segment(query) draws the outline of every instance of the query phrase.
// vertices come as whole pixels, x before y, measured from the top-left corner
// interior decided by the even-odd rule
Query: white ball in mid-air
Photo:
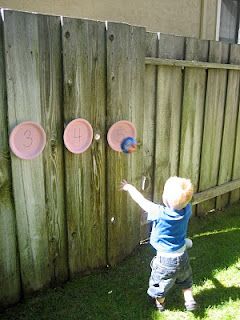
[[[192,240],[188,238],[186,238],[185,241],[186,247],[187,249],[192,248],[193,244]]]

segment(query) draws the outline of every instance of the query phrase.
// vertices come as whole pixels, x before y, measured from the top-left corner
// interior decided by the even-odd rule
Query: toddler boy
[[[186,238],[189,220],[192,213],[190,202],[193,194],[193,188],[191,180],[174,176],[169,178],[165,183],[162,197],[164,205],[156,204],[144,198],[142,194],[132,185],[123,180],[121,184],[121,189],[128,192],[133,200],[145,211],[148,213],[148,220],[153,221],[152,230],[150,238],[150,244],[156,249],[157,253],[151,262],[151,267],[152,271],[149,281],[148,295],[155,300],[155,304],[159,311],[164,311],[165,305],[165,298],[168,292],[174,284],[179,285],[183,292],[186,310],[190,311],[194,311],[197,306],[192,293],[192,270],[189,261],[186,244],[191,248],[191,240]]]

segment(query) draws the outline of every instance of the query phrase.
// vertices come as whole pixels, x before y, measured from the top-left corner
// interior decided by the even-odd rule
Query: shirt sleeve
[[[158,204],[153,203],[152,201],[148,200],[133,186],[129,184],[128,183],[126,190],[127,191],[128,191],[131,197],[144,211],[148,213],[148,220],[152,221],[156,220],[160,218],[161,210],[162,206]]]

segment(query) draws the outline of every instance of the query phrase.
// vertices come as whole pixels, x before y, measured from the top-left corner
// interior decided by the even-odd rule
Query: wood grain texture
[[[51,273],[49,267],[47,214],[46,206],[43,158],[43,154],[32,160],[22,160],[11,154],[14,195],[17,221],[17,228],[20,256],[22,285],[25,293],[29,293],[49,285],[51,277]],[[39,44],[38,21],[46,18],[35,15],[17,12],[6,11],[4,24],[5,38],[6,69],[7,81],[8,107],[8,117],[10,130],[23,121],[32,120],[42,125],[41,94],[39,69],[42,62],[39,58]]]
[[[203,69],[189,68],[185,68],[184,77],[183,105],[182,109],[181,126],[181,144],[180,153],[179,172],[179,176],[190,178],[194,186],[196,192],[198,189],[201,151],[203,130],[204,109],[205,101],[205,93],[206,87],[207,71]],[[185,59],[190,60],[207,61],[208,57],[208,41],[190,38],[186,39]]]
[[[39,72],[40,79],[41,111],[42,122],[47,136],[47,141],[44,154],[43,154],[45,178],[45,185],[48,233],[49,253],[51,280],[52,286],[65,281],[68,277],[67,250],[67,236],[65,210],[64,181],[63,140],[62,142],[63,130],[63,121],[62,112],[63,114],[62,75],[61,42],[61,26],[59,17],[49,17],[45,16],[43,19],[39,17],[38,26],[40,67]]]
[[[204,128],[201,155],[201,163],[199,187],[199,191],[202,191],[218,184],[218,178],[220,162],[221,142],[222,142],[223,126],[225,107],[225,100],[227,84],[227,70],[208,70],[208,75],[205,110]],[[209,60],[211,62],[224,63],[228,63],[229,45],[225,43],[210,41]],[[213,199],[203,203],[198,206],[198,213],[200,214],[215,208],[215,199]]]
[[[0,172],[0,289],[0,308],[16,303],[20,298],[20,282],[19,261],[19,257],[17,249],[16,226],[16,221],[15,214],[12,191],[11,170],[9,149],[8,142],[7,104],[4,58],[3,29],[3,23],[0,15],[0,96]]]
[[[162,201],[162,194],[164,183],[170,176],[178,174],[180,139],[181,107],[182,109],[182,84],[183,80],[181,68],[178,67],[158,66],[157,87],[156,125],[155,156],[154,170],[155,174],[154,181],[154,199],[157,203]],[[184,38],[168,35],[160,34],[159,45],[159,57],[166,58],[183,59],[184,53]]]
[[[227,194],[231,191],[233,191],[240,188],[240,179],[236,179],[229,182],[224,183],[221,185],[216,186],[205,190],[201,192],[194,194],[192,202],[193,205],[198,204],[205,201],[222,195]]]
[[[140,209],[125,192],[120,192],[120,183],[124,178],[137,187],[148,198],[160,203],[165,180],[170,176],[175,175],[190,177],[196,188],[192,204],[197,204],[197,214],[240,200],[240,114],[239,110],[240,62],[239,46],[162,34],[146,33],[144,28],[117,23],[108,23],[106,28],[105,23],[64,17],[61,25],[59,17],[53,17],[9,11],[6,11],[4,24],[0,18],[0,228],[0,305],[4,306],[18,301],[21,295],[63,282],[79,273],[87,273],[96,268],[116,264],[130,254],[142,238],[146,237],[149,230]],[[8,134],[17,124],[28,120],[35,121],[43,126],[47,135],[47,142],[43,153],[34,160],[21,160],[13,154],[9,155]],[[69,122],[77,118],[85,118],[92,125],[94,133],[92,143],[88,150],[81,154],[73,154],[63,146],[63,130]],[[107,131],[118,120],[128,120],[133,122],[137,130],[138,150],[128,155],[113,151],[107,143]],[[144,176],[146,178],[145,189],[141,190]],[[228,64],[228,56],[232,64]]]
[[[144,107],[143,148],[143,186],[144,190],[142,190],[144,196],[150,200],[154,199],[153,198],[154,176],[154,164],[155,142],[156,114],[156,92],[157,70],[157,66],[147,65],[145,66],[144,87]],[[146,32],[146,51],[145,53],[147,57],[157,57],[158,41],[158,37],[156,33]],[[141,239],[146,239],[149,234],[149,224],[146,219],[146,213],[142,212],[141,221]]]
[[[239,90],[238,93],[239,100],[238,105],[238,109],[235,115],[237,119],[236,130],[236,134],[234,150],[234,155],[232,173],[232,179],[236,179],[240,178],[240,160],[239,162],[240,156],[240,99]],[[234,57],[234,63],[236,63],[240,65],[240,46],[238,45],[231,45],[231,53]],[[240,188],[236,190],[232,191],[230,195],[230,203],[233,203],[240,200]]]
[[[139,242],[140,238],[140,208],[130,199],[126,193],[118,191],[122,179],[126,179],[140,190],[141,184],[143,160],[142,137],[143,130],[144,80],[145,64],[144,66],[145,48],[145,29],[122,24],[113,23],[109,23],[107,33],[107,85],[108,89],[107,112],[107,125],[109,130],[112,124],[120,120],[128,120],[133,122],[137,130],[137,139],[140,144],[138,148],[137,152],[128,155],[116,152],[109,148],[107,154],[107,175],[108,219],[108,258],[109,264],[113,265],[128,255]]]
[[[148,65],[162,66],[181,67],[185,67],[201,69],[209,69],[230,70],[240,71],[240,66],[235,64],[218,63],[202,62],[194,60],[193,61],[178,59],[168,58],[170,59],[160,58],[146,57],[145,60],[145,64]],[[202,40],[205,41],[207,40]]]
[[[232,180],[233,158],[234,160],[235,139],[237,132],[236,133],[237,118],[239,103],[239,95],[240,75],[240,71],[228,70],[228,82],[226,96],[226,100],[224,122],[223,134],[221,150],[220,166],[219,170],[218,185],[221,185]],[[230,52],[229,63],[240,64],[240,50],[238,45],[230,45]],[[216,208],[224,208],[229,202],[229,198],[230,194],[226,193],[218,197],[216,203]]]
[[[92,144],[88,150],[81,154],[74,154],[65,149],[66,202],[67,206],[68,243],[69,257],[69,267],[71,277],[80,272],[85,272],[91,269],[102,266],[106,264],[106,225],[105,186],[106,182],[105,177],[105,135],[106,93],[106,74],[105,25],[104,23],[82,20],[64,18],[63,23],[63,34],[64,90],[64,117],[65,125],[75,118],[83,118],[90,122],[94,130],[94,135],[96,133],[100,134],[100,140],[93,140]]]

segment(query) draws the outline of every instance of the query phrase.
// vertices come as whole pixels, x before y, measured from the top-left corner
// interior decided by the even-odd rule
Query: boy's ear
[[[162,198],[162,200],[165,206],[169,206],[168,201],[167,201],[165,193],[163,193]]]

